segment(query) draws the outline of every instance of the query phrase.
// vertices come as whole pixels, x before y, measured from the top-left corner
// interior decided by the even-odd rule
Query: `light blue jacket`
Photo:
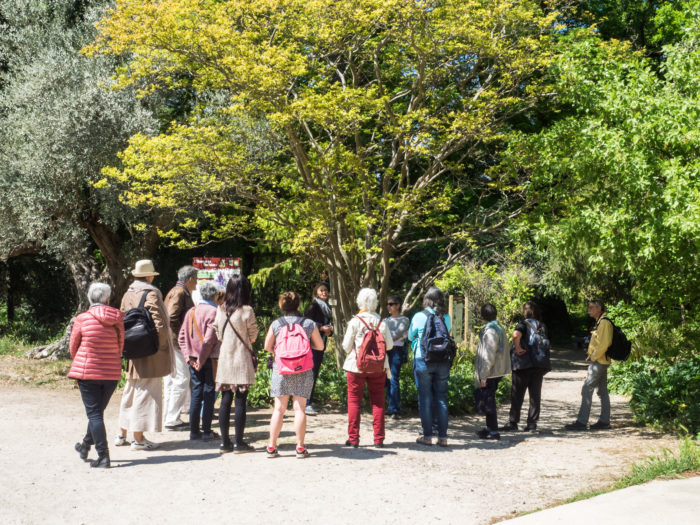
[[[420,346],[420,342],[428,317],[425,312],[426,311],[435,315],[435,310],[429,307],[425,310],[417,313],[413,316],[408,332],[408,338],[411,343],[411,347],[414,353],[414,358],[422,358],[422,355]],[[448,313],[443,315],[447,329],[451,332],[451,319]]]

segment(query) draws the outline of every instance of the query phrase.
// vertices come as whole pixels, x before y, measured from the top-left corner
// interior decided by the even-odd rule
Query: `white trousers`
[[[124,389],[120,406],[119,425],[128,431],[145,432],[161,432],[162,386],[161,378],[143,379],[127,380]]]
[[[189,367],[178,347],[173,353],[175,365],[175,376],[168,375],[163,378],[164,396],[163,425],[168,426],[175,425],[182,421],[179,418],[182,409],[189,406],[190,396],[190,374]]]

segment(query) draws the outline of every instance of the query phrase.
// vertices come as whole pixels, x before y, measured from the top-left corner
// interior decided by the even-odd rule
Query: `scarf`
[[[332,314],[330,306],[324,301],[318,297],[314,299],[318,305],[319,305],[324,315],[328,321],[326,322],[330,322],[332,319]]]

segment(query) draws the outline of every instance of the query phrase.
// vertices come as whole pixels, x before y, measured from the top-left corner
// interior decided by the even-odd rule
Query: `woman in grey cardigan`
[[[222,393],[219,415],[219,422],[222,442],[220,449],[221,453],[231,452],[240,453],[252,451],[253,447],[242,441],[246,420],[246,404],[249,387],[254,384],[256,370],[254,365],[252,343],[257,339],[258,331],[255,315],[251,306],[251,284],[245,276],[234,276],[228,282],[223,306],[218,309],[215,321],[215,328],[221,344],[215,381],[217,391]],[[231,407],[235,396],[235,444],[229,439],[229,423]]]
[[[486,428],[476,433],[481,439],[499,439],[495,394],[498,385],[502,377],[508,374],[511,366],[510,355],[506,347],[507,339],[505,332],[496,319],[497,315],[496,308],[491,304],[484,304],[481,309],[481,315],[486,324],[480,332],[474,368],[475,384],[477,391],[477,398],[482,401],[481,409],[486,415]]]

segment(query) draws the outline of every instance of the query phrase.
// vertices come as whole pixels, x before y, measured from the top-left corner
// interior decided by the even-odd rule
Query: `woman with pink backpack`
[[[313,371],[313,357],[312,350],[322,350],[324,345],[319,330],[314,322],[304,317],[299,313],[300,299],[299,295],[290,291],[280,295],[278,304],[284,315],[271,323],[265,342],[265,350],[275,356],[272,367],[271,394],[275,399],[270,425],[270,439],[266,451],[268,459],[279,456],[277,442],[282,427],[284,414],[288,405],[289,397],[293,396],[294,421],[296,437],[296,457],[300,459],[308,457],[309,453],[305,445],[306,417],[306,401],[311,394],[314,382]]]

